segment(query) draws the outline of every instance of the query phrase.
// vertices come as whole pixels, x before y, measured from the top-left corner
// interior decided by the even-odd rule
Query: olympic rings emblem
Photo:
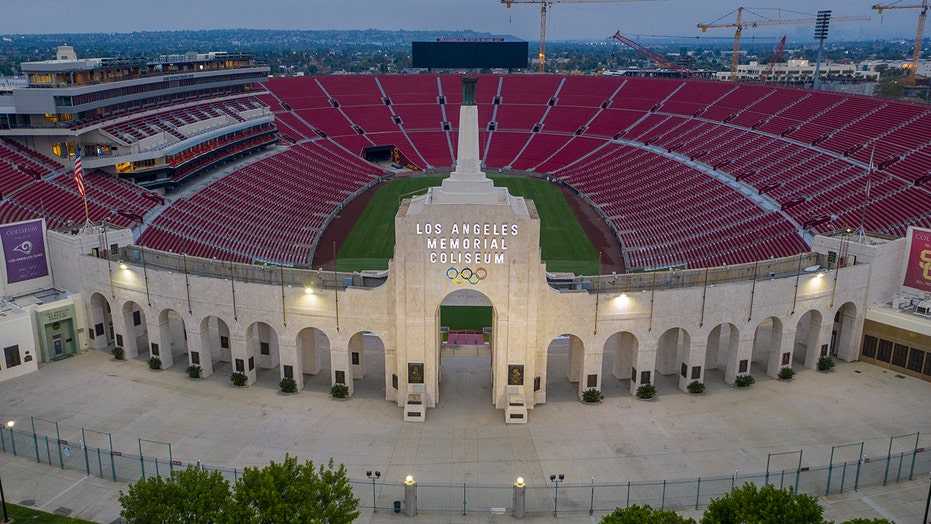
[[[454,281],[457,285],[461,285],[467,282],[472,285],[476,285],[487,277],[487,270],[481,267],[473,271],[473,270],[467,267],[460,270],[450,266],[446,271],[447,278]]]

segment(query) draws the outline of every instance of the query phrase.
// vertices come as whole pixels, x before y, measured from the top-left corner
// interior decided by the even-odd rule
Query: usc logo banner
[[[913,229],[911,232],[911,247],[908,262],[905,273],[904,286],[925,291],[931,291],[931,231]]]

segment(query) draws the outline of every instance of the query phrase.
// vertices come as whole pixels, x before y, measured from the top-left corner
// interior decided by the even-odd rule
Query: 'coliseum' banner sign
[[[910,243],[911,247],[905,273],[905,277],[904,286],[928,292],[931,292],[931,231],[924,230],[912,229]]]
[[[30,221],[0,226],[0,234],[7,278],[7,284],[11,284],[48,276],[49,272],[45,249],[42,220]]]

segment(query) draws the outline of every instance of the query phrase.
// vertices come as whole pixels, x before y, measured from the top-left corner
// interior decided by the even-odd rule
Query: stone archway
[[[328,393],[331,386],[330,359],[330,339],[322,330],[312,327],[306,327],[300,330],[296,338],[296,351],[297,355],[296,368],[292,372],[299,389],[305,388]],[[283,375],[287,376],[287,367]]]
[[[123,304],[122,310],[123,324],[123,338],[125,354],[127,358],[132,358],[139,357],[146,361],[150,355],[148,329],[145,310],[138,304],[132,301],[128,301]]]
[[[108,299],[100,293],[93,293],[90,298],[87,314],[88,330],[88,340],[91,348],[96,349],[108,350],[110,345],[114,340],[114,328],[110,305]]]
[[[816,310],[809,310],[801,316],[798,322],[793,348],[793,360],[803,366],[810,369],[816,368],[818,358],[821,356],[821,331],[823,322],[823,318],[821,312]]]
[[[198,356],[191,352],[191,364],[202,366],[202,376],[206,377],[222,369],[232,362],[230,339],[230,331],[228,325],[222,318],[215,316],[207,316],[200,323],[200,351],[196,352]]]
[[[445,404],[457,406],[462,410],[468,410],[476,400],[489,400],[494,406],[497,388],[495,373],[495,358],[494,329],[496,312],[491,300],[483,293],[471,288],[461,288],[451,292],[444,297],[436,309],[437,340],[434,364],[436,372],[437,402],[442,397],[446,399]],[[485,389],[490,389],[490,396],[482,398]],[[412,378],[409,374],[406,379],[413,385]],[[410,369],[418,363],[408,363]],[[519,375],[523,381],[523,369]],[[451,328],[444,333],[446,327]]]
[[[560,400],[577,399],[580,394],[580,388],[577,384],[581,383],[584,355],[584,343],[580,338],[572,334],[565,333],[553,338],[547,346],[545,368],[542,372],[543,382],[541,387],[545,392],[547,398],[551,397]]]
[[[670,328],[661,335],[658,340],[654,368],[655,376],[653,382],[659,393],[661,387],[671,391],[673,385],[677,390],[685,387],[680,382],[689,376],[689,368],[688,364],[691,341],[690,333],[681,328]],[[684,365],[685,373],[681,371]]]
[[[150,343],[152,355],[160,358],[162,362],[162,369],[168,369],[181,362],[187,368],[187,353],[187,333],[183,317],[171,308],[160,311],[159,318],[159,335],[160,347]]]
[[[862,323],[862,319],[858,319],[857,306],[852,302],[847,302],[840,307],[835,315],[830,345],[830,349],[829,353],[844,361],[852,361],[858,359],[859,349],[859,335],[861,331]]]
[[[705,358],[706,377],[708,371],[713,371],[713,375],[720,377],[723,382],[728,383],[733,382],[733,378],[738,373],[736,359],[739,341],[739,331],[735,324],[725,323],[715,327],[708,335]]]
[[[613,393],[619,395],[621,390],[630,393],[631,370],[637,360],[637,354],[639,350],[639,340],[632,332],[623,331],[612,334],[606,341],[603,350],[602,375],[606,376],[610,373],[622,385],[616,386],[617,390],[611,385],[611,381],[603,381],[603,392],[607,397]]]
[[[273,327],[267,323],[259,321],[250,324],[246,330],[246,348],[247,360],[246,367],[247,371],[255,371],[255,381],[258,382],[263,379],[267,381],[271,381],[276,388],[281,376],[278,372],[260,372],[260,370],[278,370],[280,363],[280,355],[278,337],[277,333]]]
[[[776,378],[781,367],[791,367],[791,361],[789,356],[783,357],[781,352],[783,333],[783,324],[781,320],[775,317],[768,317],[760,322],[755,329],[750,362],[751,374],[753,369],[763,369],[766,375]]]
[[[352,378],[357,382],[353,389],[353,396],[367,398],[388,398],[385,366],[386,362],[385,355],[385,346],[383,340],[376,334],[366,331],[361,331],[352,335],[349,340],[348,347],[350,355],[350,368],[352,372]]]

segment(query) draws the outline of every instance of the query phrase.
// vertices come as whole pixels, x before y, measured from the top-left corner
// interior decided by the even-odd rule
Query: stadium
[[[907,479],[927,463],[920,445],[922,380],[931,381],[931,109],[923,105],[804,89],[680,78],[511,74],[447,74],[275,77],[248,53],[195,53],[142,59],[82,58],[63,46],[54,60],[21,64],[28,83],[0,89],[0,283],[0,375],[11,410],[81,425],[81,452],[65,458],[68,442],[42,426],[14,436],[21,451],[34,441],[35,460],[113,480],[135,480],[160,463],[143,456],[169,441],[180,445],[168,463],[250,464],[282,450],[343,459],[356,471],[390,456],[391,478],[371,500],[373,513],[404,493],[406,511],[466,512],[466,481],[471,508],[506,509],[515,473],[539,480],[558,467],[585,481],[558,495],[570,512],[604,511],[633,502],[696,508],[731,488],[742,472],[766,459],[766,474],[748,479],[770,483],[768,451],[816,442],[825,465],[827,445],[862,437],[873,459],[844,455],[839,489],[831,484],[835,445],[827,468],[778,464],[809,492],[839,493],[863,469],[863,486]],[[87,426],[139,441],[139,456],[120,456]],[[867,383],[813,372],[834,359],[852,363]],[[528,511],[557,513],[547,489],[529,489]],[[426,482],[419,507],[400,483],[411,472]],[[729,396],[755,375],[766,401]],[[787,368],[800,373],[798,391],[775,388]],[[477,448],[452,457],[454,434]],[[25,381],[40,367],[56,388]],[[100,357],[119,348],[135,367]],[[588,418],[610,418],[611,424],[591,435]],[[290,378],[298,395],[272,397]],[[606,399],[599,408],[582,407],[593,391]],[[650,388],[665,404],[637,403]],[[13,427],[0,430],[4,452],[14,439]],[[703,410],[718,397],[726,408],[712,416]],[[322,404],[341,389],[354,400]],[[886,405],[876,386],[895,393],[895,405]],[[669,486],[686,471],[697,483]],[[704,400],[691,396],[695,385],[708,388]],[[230,394],[230,381],[254,388]],[[142,375],[146,363],[167,373]]]
[[[268,78],[268,69],[247,54],[207,53],[140,59],[82,59],[63,46],[55,60],[22,64],[30,84],[0,92],[2,155],[0,222],[9,225],[44,220],[49,267],[31,276],[14,277],[9,251],[4,290],[10,320],[37,325],[8,331],[20,354],[7,356],[6,376],[89,349],[125,348],[128,356],[201,366],[205,375],[224,368],[255,382],[259,369],[298,382],[318,373],[350,388],[366,376],[367,343],[375,346],[386,399],[404,406],[436,407],[443,348],[461,344],[487,350],[492,362],[491,403],[504,411],[517,399],[522,410],[546,402],[548,353],[565,351],[566,375],[581,395],[610,379],[628,382],[631,394],[661,376],[676,377],[674,389],[713,378],[730,384],[753,370],[775,376],[785,366],[814,367],[822,356],[873,362],[928,381],[931,374],[927,271],[913,279],[931,228],[931,110],[922,105],[810,90],[676,78],[567,76],[515,74],[481,75],[464,87],[462,75],[386,75]],[[395,221],[352,237],[350,233],[375,191],[393,181],[414,184],[393,194]],[[491,185],[484,173],[513,188],[529,179],[564,196],[574,221],[554,212],[537,188],[526,198]],[[492,320],[460,331],[439,313],[471,306]],[[474,189],[448,190],[440,175],[452,172],[474,177]],[[382,255],[357,248],[386,240]],[[592,245],[562,249],[584,235]]]

